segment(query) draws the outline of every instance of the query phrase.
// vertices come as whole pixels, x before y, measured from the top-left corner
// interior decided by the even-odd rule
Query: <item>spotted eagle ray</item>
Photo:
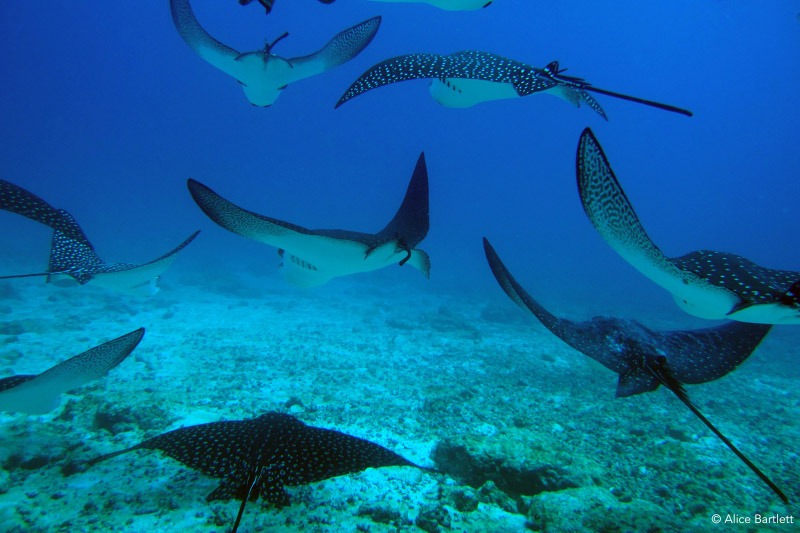
[[[800,324],[800,272],[773,269],[762,267],[743,257],[730,253],[705,250],[695,251],[680,257],[668,258],[650,239],[614,174],[602,149],[591,130],[587,128],[582,133],[577,149],[576,168],[578,187],[584,209],[589,219],[605,241],[636,269],[672,294],[675,301],[683,310],[698,317],[712,319],[732,319],[738,321],[771,324]]]
[[[563,75],[564,69],[560,69],[558,61],[551,62],[544,68],[538,68],[494,54],[480,51],[461,51],[449,55],[429,54],[409,54],[388,59],[371,67],[350,86],[339,100],[335,107],[369,90],[390,84],[413,79],[433,79],[429,89],[432,96],[437,102],[448,107],[465,108],[486,101],[521,97],[540,92],[552,94],[578,106],[583,102],[607,120],[604,110],[588,91],[607,95],[690,116],[690,111],[672,106],[594,87],[583,79]]]
[[[16,375],[0,379],[0,411],[6,411],[33,414],[44,414],[58,407],[61,394],[72,390],[106,375],[110,370],[120,364],[136,347],[143,337],[145,329],[141,328],[132,332],[100,345],[73,357],[37,375]]]
[[[787,504],[789,499],[764,473],[740,452],[692,403],[682,385],[707,383],[725,376],[746,360],[770,330],[772,325],[731,322],[721,326],[695,330],[655,332],[634,320],[609,317],[594,317],[591,321],[575,322],[552,315],[523,289],[503,264],[488,240],[483,238],[484,250],[491,269],[501,288],[518,306],[534,315],[550,331],[570,346],[620,375],[615,396],[624,397],[652,391],[663,385],[671,391],[764,482]]]
[[[192,179],[188,179],[188,188],[196,203],[214,222],[231,232],[278,248],[283,261],[282,272],[287,281],[301,287],[319,286],[333,278],[360,272],[372,271],[396,263],[402,266],[407,263],[430,277],[430,261],[426,252],[415,248],[425,237],[429,228],[428,179],[423,152],[418,160],[403,201],[393,219],[380,232],[373,234],[335,229],[310,230],[300,226],[245,210],[223,198],[206,186]]]
[[[204,30],[196,19],[188,0],[170,0],[172,16],[178,32],[185,42],[203,59],[218,69],[231,76],[239,82],[251,104],[264,107],[271,106],[288,84],[323,72],[349,61],[368,45],[377,31],[381,21],[381,16],[371,18],[337,34],[321,50],[309,55],[287,59],[272,53],[274,46],[289,33],[285,33],[271,43],[267,42],[262,50],[241,53],[217,41]]]
[[[99,257],[74,218],[65,210],[55,208],[34,194],[16,185],[4,180],[0,180],[0,209],[21,215],[52,228],[53,232],[48,269],[44,272],[18,275],[0,276],[0,279],[6,279],[37,276],[47,276],[47,281],[59,285],[68,285],[74,282],[102,287],[137,296],[150,296],[159,291],[157,284],[161,274],[167,269],[176,258],[178,253],[196,237],[199,231],[194,233],[176,248],[155,260],[140,265],[125,263],[106,264]]]
[[[87,466],[136,450],[159,450],[170,457],[209,476],[223,479],[218,487],[206,497],[207,501],[236,499],[242,501],[232,532],[237,530],[247,501],[254,501],[260,497],[279,507],[290,504],[284,487],[306,484],[374,468],[393,466],[407,466],[421,468],[397,454],[372,442],[336,431],[310,426],[290,415],[276,412],[269,412],[253,419],[208,423],[186,427],[171,431],[147,440],[133,447],[101,456],[88,462]]]
[[[266,10],[266,14],[270,13],[274,4],[274,0],[257,0]],[[255,0],[239,0],[239,5],[247,5],[253,2]],[[320,2],[326,4],[331,4],[335,0],[317,0]]]
[[[458,11],[475,10],[487,7],[491,4],[493,0],[372,0],[375,1],[391,3],[425,3],[444,10],[451,11]]]

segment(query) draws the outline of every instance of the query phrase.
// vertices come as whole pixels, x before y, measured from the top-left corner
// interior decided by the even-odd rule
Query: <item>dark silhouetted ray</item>
[[[278,506],[289,505],[289,499],[283,487],[300,485],[374,468],[390,466],[418,466],[391,451],[371,442],[336,431],[309,426],[289,415],[276,412],[269,412],[254,419],[210,423],[181,428],[147,440],[134,447],[102,456],[90,461],[89,465],[132,451],[141,449],[158,450],[188,466],[210,476],[223,479],[219,486],[206,497],[207,501],[236,499],[242,501],[234,532],[247,501],[255,501],[259,496]]]
[[[241,53],[215,39],[205,31],[196,19],[188,0],[169,0],[173,21],[180,36],[195,53],[208,63],[237,80],[241,85],[250,103],[256,106],[267,107],[274,103],[280,94],[290,83],[319,74],[344,63],[356,56],[370,43],[381,23],[381,16],[368,19],[335,35],[323,48],[309,55],[287,59],[272,53],[273,46],[287,34],[280,37],[260,50]]]
[[[388,240],[398,239],[401,248],[410,255],[403,260],[401,264],[410,257],[411,250],[425,238],[429,230],[429,198],[428,179],[424,153],[421,153],[417,162],[402,203],[392,220],[379,232],[375,235],[373,248]]]
[[[337,102],[336,108],[350,99],[372,89],[397,82],[415,79],[432,79],[430,90],[433,97],[440,103],[449,107],[469,107],[483,101],[521,97],[540,92],[546,92],[562,98],[578,106],[582,103],[587,104],[605,119],[606,115],[600,105],[586,91],[591,91],[690,116],[692,112],[672,106],[597,88],[580,78],[563,76],[557,60],[542,68],[538,68],[491,53],[476,51],[463,51],[447,55],[431,54],[410,54],[388,59],[371,67],[354,82]]]
[[[257,0],[265,9],[267,15],[271,12],[275,0]],[[255,0],[239,0],[239,5],[247,5],[253,2]],[[317,0],[320,2],[326,4],[330,4],[334,2],[334,0]]]
[[[461,11],[476,10],[488,7],[492,2],[492,0],[372,0],[374,1],[392,3],[424,3],[448,11]]]
[[[158,291],[157,283],[160,276],[177,257],[178,253],[196,237],[199,231],[194,233],[176,248],[155,260],[142,264],[115,263],[107,264],[102,261],[74,218],[66,210],[54,208],[32,193],[9,182],[0,180],[0,208],[21,215],[51,227],[53,231],[48,269],[44,272],[18,275],[0,276],[0,279],[7,279],[36,276],[47,276],[48,280],[62,281],[67,277],[81,284],[91,284],[130,294],[150,296]]]
[[[422,153],[418,160],[404,199],[393,219],[378,233],[372,234],[343,230],[312,230],[290,223],[245,210],[225,199],[206,186],[192,179],[188,180],[188,188],[197,205],[216,223],[231,232],[278,248],[284,260],[283,273],[288,282],[305,287],[320,285],[336,277],[374,270],[396,263],[402,265],[407,262],[429,278],[430,262],[426,252],[414,248],[426,237],[429,227],[428,181],[424,155]]]
[[[37,375],[17,375],[0,379],[0,410],[33,414],[43,414],[56,408],[59,403],[60,395],[103,376],[110,370],[121,363],[135,348],[141,340],[145,331],[143,327],[132,332],[73,357]]]
[[[663,383],[683,402],[750,468],[786,503],[788,498],[764,473],[751,462],[696,409],[683,388],[683,384],[699,384],[715,380],[727,374],[748,358],[772,327],[771,325],[739,323],[735,322],[712,328],[685,331],[655,332],[633,320],[604,317],[594,317],[591,321],[577,322],[555,317],[537,302],[523,289],[506,268],[487,239],[483,238],[484,250],[491,269],[501,288],[517,305],[533,314],[553,333],[572,347],[619,374],[616,397],[625,397],[655,390]]]
[[[590,221],[608,244],[637,270],[670,292],[678,305],[688,313],[702,318],[717,319],[729,318],[738,321],[771,324],[800,324],[800,272],[770,269],[762,267],[743,257],[729,253],[705,250],[693,252],[677,258],[668,258],[650,239],[616,177],[601,147],[591,130],[587,127],[581,136],[577,149],[576,169],[579,192],[584,209]]]

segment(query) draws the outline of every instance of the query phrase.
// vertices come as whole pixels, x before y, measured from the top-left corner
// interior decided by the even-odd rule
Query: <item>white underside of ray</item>
[[[411,250],[410,254],[395,238],[385,239],[373,248],[370,244],[377,242],[378,236],[370,234],[337,230],[308,230],[299,226],[245,210],[226,200],[201,184],[189,180],[189,191],[203,211],[220,226],[238,235],[283,250],[283,274],[288,281],[300,286],[309,287],[323,284],[333,278],[356,273],[371,271],[402,262],[407,258],[410,265],[429,277],[430,263],[427,254],[420,250]]]
[[[172,0],[173,19],[182,38],[203,60],[239,81],[242,85],[248,99],[252,104],[263,107],[271,105],[277,99],[283,87],[292,82],[323,72],[326,68],[325,60],[320,56],[306,56],[294,64],[279,56],[272,54],[264,54],[263,50],[241,54],[235,50],[214,40],[202,27],[196,19],[187,0]]]
[[[800,312],[783,304],[771,303],[752,305],[734,313],[728,314],[742,300],[733,291],[714,285],[706,279],[691,272],[683,271],[678,268],[649,240],[640,248],[633,247],[623,239],[619,238],[613,229],[606,225],[596,224],[599,233],[613,249],[637,270],[654,282],[671,293],[676,303],[683,311],[700,318],[716,320],[721,319],[728,319],[751,323],[772,324],[800,324]]]
[[[437,78],[430,83],[429,90],[431,96],[439,103],[447,107],[456,108],[467,108],[483,102],[506,99],[521,98],[512,84],[464,78],[447,78],[443,81]],[[576,106],[580,106],[580,95],[574,90],[565,86],[555,86],[540,92],[555,96]]]
[[[238,59],[222,54],[211,48],[204,48],[198,54],[202,58],[215,67],[233,77],[239,81],[250,103],[263,107],[273,104],[285,86],[295,81],[315,75],[324,71],[324,64],[322,60],[305,62],[301,65],[292,65],[285,59],[276,55],[268,54],[265,61],[264,54],[259,51],[245,54]]]
[[[452,11],[475,10],[483,8],[491,0],[371,0],[374,1],[389,3],[426,3],[444,10]]]
[[[155,295],[159,290],[158,284],[159,278],[177,258],[178,254],[176,253],[157,261],[125,270],[114,272],[94,274],[92,278],[85,285],[99,287],[116,291],[130,296],[147,297]],[[78,284],[73,278],[65,274],[53,274],[50,278],[51,282],[59,286],[70,286]]]
[[[673,266],[666,257],[658,252],[664,263],[653,260],[652,254],[629,248],[624,244],[603,235],[611,247],[638,271],[663,288],[671,293],[677,305],[686,312],[697,317],[708,319],[717,319],[730,318],[725,315],[739,302],[739,298],[730,291],[711,285],[704,279],[690,273],[684,272]]]
[[[37,382],[38,377],[32,379],[13,388],[0,392],[0,411],[21,413],[35,415],[45,414],[57,408],[60,403],[60,394],[65,391],[62,387],[57,390],[53,390],[45,383],[41,382]]]
[[[37,415],[48,413],[59,406],[61,394],[71,391],[85,384],[100,378],[108,372],[109,368],[102,368],[101,372],[96,369],[89,370],[72,360],[68,360],[13,388],[0,392],[0,411],[15,412]]]
[[[464,78],[448,78],[443,81],[438,79],[433,80],[429,87],[430,94],[437,102],[447,107],[456,108],[467,108],[482,102],[520,97],[511,83],[502,83]]]
[[[256,240],[285,250],[282,273],[287,281],[300,287],[311,287],[323,284],[333,278],[358,273],[376,270],[393,264],[397,264],[408,254],[403,250],[398,250],[396,241],[389,241],[377,247],[367,254],[368,246],[357,241],[314,235],[308,235],[284,229],[285,234],[280,236],[267,235]],[[414,250],[409,264],[421,270],[420,262],[414,257],[421,252]]]
[[[800,324],[800,312],[783,305],[774,303],[753,305],[732,314],[727,314],[742,300],[733,291],[714,285],[704,278],[694,273],[681,270],[671,262],[645,234],[640,235],[640,247],[632,246],[612,225],[598,222],[594,225],[606,242],[624,259],[640,272],[654,282],[671,293],[676,303],[683,311],[700,318],[716,320],[721,319],[730,319],[744,322],[770,324]]]
[[[791,308],[782,304],[771,303],[763,304],[753,305],[724,317],[743,322],[783,325],[796,325],[800,324],[800,310]]]
[[[677,304],[687,313],[706,319],[725,319],[727,314],[740,300],[736,294],[727,289],[713,285],[706,279],[691,272],[682,271],[653,243],[617,181],[593,135],[583,135],[579,147],[579,186],[585,211],[598,233],[619,255],[645,276],[671,293]]]
[[[136,347],[144,334],[144,328],[140,329],[106,343],[102,344],[64,361],[16,386],[0,392],[0,410],[33,414],[43,414],[56,408],[60,402],[60,395],[104,376],[113,368],[120,364]]]
[[[556,85],[549,89],[540,92],[552,95],[574,105],[579,108],[582,100],[581,94],[572,88],[564,85]]]
[[[273,55],[267,55],[266,63],[262,52],[252,52],[233,62],[240,64],[234,67],[240,74],[234,77],[242,83],[242,87],[248,99],[252,104],[263,107],[271,105],[278,97],[285,86],[295,81],[321,73],[326,69],[322,60],[305,62],[301,65],[293,65],[283,58]]]
[[[147,297],[155,295],[159,290],[158,283],[160,275],[167,269],[177,256],[176,255],[158,262],[141,266],[128,270],[117,272],[97,274],[87,284],[104,288],[134,296]]]

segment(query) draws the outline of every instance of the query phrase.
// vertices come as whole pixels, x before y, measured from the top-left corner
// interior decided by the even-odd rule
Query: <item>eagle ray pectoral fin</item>
[[[67,211],[55,208],[34,194],[10,182],[0,179],[0,209],[18,214],[50,227],[54,230],[59,231],[67,237],[83,244],[91,249],[91,245],[76,221]]]
[[[798,280],[784,293],[778,297],[778,300],[785,305],[790,306],[795,308],[800,307],[800,280]]]
[[[579,194],[585,213],[602,238],[619,254],[635,268],[659,285],[664,286],[665,278],[671,286],[686,283],[678,280],[683,274],[652,240],[645,230],[624,191],[618,181],[602,148],[590,128],[586,128],[580,136],[576,156],[576,172]]]
[[[608,121],[608,117],[601,105],[598,103],[594,97],[583,89],[577,89],[577,91],[580,96],[579,104],[581,101],[583,102],[597,113],[606,121]]]
[[[340,98],[334,107],[337,108],[347,101],[363,93],[373,89],[398,82],[417,79],[444,78],[443,64],[447,61],[446,56],[435,54],[407,54],[387,59],[374,65],[367,70],[355,80]]]
[[[177,254],[181,252],[185,248],[200,234],[200,230],[197,230],[176,247],[158,258],[142,265],[136,265],[134,268],[149,266],[159,264],[159,266],[163,268],[162,272],[177,258]]]
[[[284,507],[290,504],[289,498],[285,490],[283,481],[274,468],[268,468],[262,473],[261,482],[259,488],[259,495],[277,507]]]
[[[294,224],[264,216],[244,209],[224,198],[205,185],[190,178],[187,182],[187,186],[196,204],[210,219],[223,228],[240,236],[280,248],[286,248],[284,238],[288,236],[311,235],[310,231]]]
[[[170,0],[170,8],[174,24],[179,34],[189,47],[204,60],[218,69],[239,80],[243,72],[236,59],[241,54],[234,49],[218,41],[206,32],[198,22],[188,0]]]
[[[745,300],[741,300],[735,304],[726,314],[727,317],[738,312],[746,309],[751,307],[756,304],[756,302]]]
[[[68,273],[80,283],[86,283],[92,280],[94,284],[134,296],[152,296],[158,292],[158,282],[161,276],[177,258],[179,253],[195,239],[200,232],[196,231],[175,248],[156,259],[140,265],[127,264],[98,265],[87,268],[88,272],[81,272],[73,271]]]
[[[280,56],[274,55],[273,54],[270,58],[280,60],[287,64],[290,69],[294,69],[295,68],[293,62],[292,64],[292,60]],[[284,88],[287,86],[285,85],[282,87]],[[265,64],[265,69],[266,67],[266,62]]]
[[[321,73],[344,63],[358,55],[373,39],[381,23],[381,17],[377,16],[366,20],[337,34],[321,49],[315,53],[306,56],[289,58],[288,62],[292,68],[297,67],[296,79],[300,79]]]
[[[419,271],[428,279],[430,279],[430,259],[427,253],[422,250],[416,249],[410,250],[408,258],[403,260]]]
[[[646,392],[650,392],[656,389],[661,384],[659,380],[653,376],[650,372],[643,368],[639,368],[630,370],[624,373],[620,374],[616,394],[617,399],[631,396]]]
[[[234,499],[237,499],[237,494],[243,482],[241,476],[235,475],[225,477],[214,490],[206,496],[206,502],[217,501],[226,501]]]
[[[60,363],[12,388],[4,389],[0,395],[0,409],[31,414],[43,414],[57,407],[60,401],[60,395],[102,377],[119,364],[134,350],[141,340],[145,331],[143,327],[127,334],[102,344]]]

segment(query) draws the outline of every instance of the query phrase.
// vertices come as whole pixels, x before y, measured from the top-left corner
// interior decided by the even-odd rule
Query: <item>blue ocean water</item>
[[[16,2],[0,7],[3,76],[0,80],[0,165],[2,176],[74,215],[104,259],[142,263],[173,247],[197,228],[203,232],[164,276],[164,289],[148,306],[175,301],[183,279],[247,278],[246,284],[277,291],[273,300],[291,307],[310,300],[321,314],[306,317],[309,324],[328,321],[326,314],[357,313],[359,297],[381,300],[402,319],[416,316],[415,299],[450,302],[468,317],[484,306],[518,312],[498,288],[486,264],[480,238],[487,236],[518,280],[552,310],[579,320],[598,314],[634,317],[657,329],[711,326],[679,311],[668,294],[635,271],[598,236],[583,212],[575,186],[575,149],[582,129],[591,126],[651,237],[670,257],[700,249],[730,251],[772,268],[799,270],[797,228],[800,163],[796,127],[800,120],[800,25],[793,2],[674,1],[670,2],[525,2],[498,0],[475,12],[446,12],[427,5],[344,0],[327,5],[311,0],[279,0],[268,17],[258,5],[240,7],[233,1],[192,0],[196,17],[211,35],[238,50],[256,50],[288,30],[274,52],[287,57],[310,54],[340,30],[380,13],[384,19],[374,40],[357,58],[324,74],[291,84],[270,109],[251,107],[236,82],[198,58],[176,33],[167,2]],[[209,221],[188,195],[185,179],[194,177],[245,208],[308,227],[378,231],[397,210],[418,155],[425,151],[430,179],[431,230],[420,247],[432,256],[430,282],[411,269],[393,267],[305,291],[282,287],[275,250],[230,234]],[[410,81],[370,91],[334,110],[334,104],[356,77],[380,59],[413,52],[447,53],[467,49],[491,51],[541,68],[553,59],[596,86],[691,109],[691,118],[599,95],[609,122],[585,107],[577,109],[548,95],[485,103],[466,109],[447,109],[429,98],[426,81]],[[9,273],[40,271],[46,264],[50,230],[13,214],[0,212],[0,267]],[[800,334],[797,326],[779,326],[748,380],[765,379],[761,373],[795,376]],[[794,441],[780,441],[787,469],[766,465],[796,498],[800,490]],[[754,409],[768,409],[772,393],[787,401],[782,418],[796,421],[799,390],[794,387],[766,391]],[[732,464],[734,457],[721,446],[714,451]],[[761,510],[770,507],[769,493],[761,492]],[[53,310],[40,303],[41,317],[49,317]],[[597,390],[613,401],[612,386]],[[6,320],[18,320],[12,304]],[[123,304],[136,310],[137,299]]]
[[[217,2],[196,1],[196,15],[218,39],[246,51],[289,30],[291,35],[276,50],[288,56],[312,52],[339,30],[378,13],[385,17],[375,41],[355,60],[324,75],[292,86],[271,110],[250,109],[237,84],[193,55],[174,30],[167,5],[98,7],[90,2],[48,7],[8,6],[2,10],[5,54],[3,173],[21,185],[47,193],[48,202],[68,207],[106,250],[122,240],[115,234],[105,235],[106,206],[116,214],[115,231],[162,235],[174,227],[173,240],[204,222],[183,189],[187,176],[205,180],[233,198],[245,196],[264,211],[312,227],[378,228],[393,210],[418,153],[427,151],[431,175],[433,228],[428,245],[438,249],[436,278],[490,284],[481,263],[480,235],[487,235],[523,265],[557,274],[589,292],[616,279],[635,282],[587,225],[575,196],[573,161],[578,132],[592,125],[657,243],[670,252],[706,248],[734,251],[773,268],[790,268],[798,262],[791,243],[797,154],[791,132],[796,121],[797,22],[786,4],[753,5],[733,2],[681,3],[644,7],[632,3],[519,6],[507,1],[476,12],[447,12],[423,6],[358,2],[342,7],[290,1],[266,18],[256,9],[220,9]],[[611,121],[545,96],[486,104],[466,111],[443,108],[426,96],[426,82],[409,82],[372,92],[335,111],[332,105],[355,77],[380,59],[417,51],[447,52],[480,48],[541,66],[554,59],[598,86],[672,103],[695,111],[691,119],[600,96]],[[231,244],[227,235],[209,230],[195,254]],[[253,260],[253,254],[241,253],[241,261]]]

